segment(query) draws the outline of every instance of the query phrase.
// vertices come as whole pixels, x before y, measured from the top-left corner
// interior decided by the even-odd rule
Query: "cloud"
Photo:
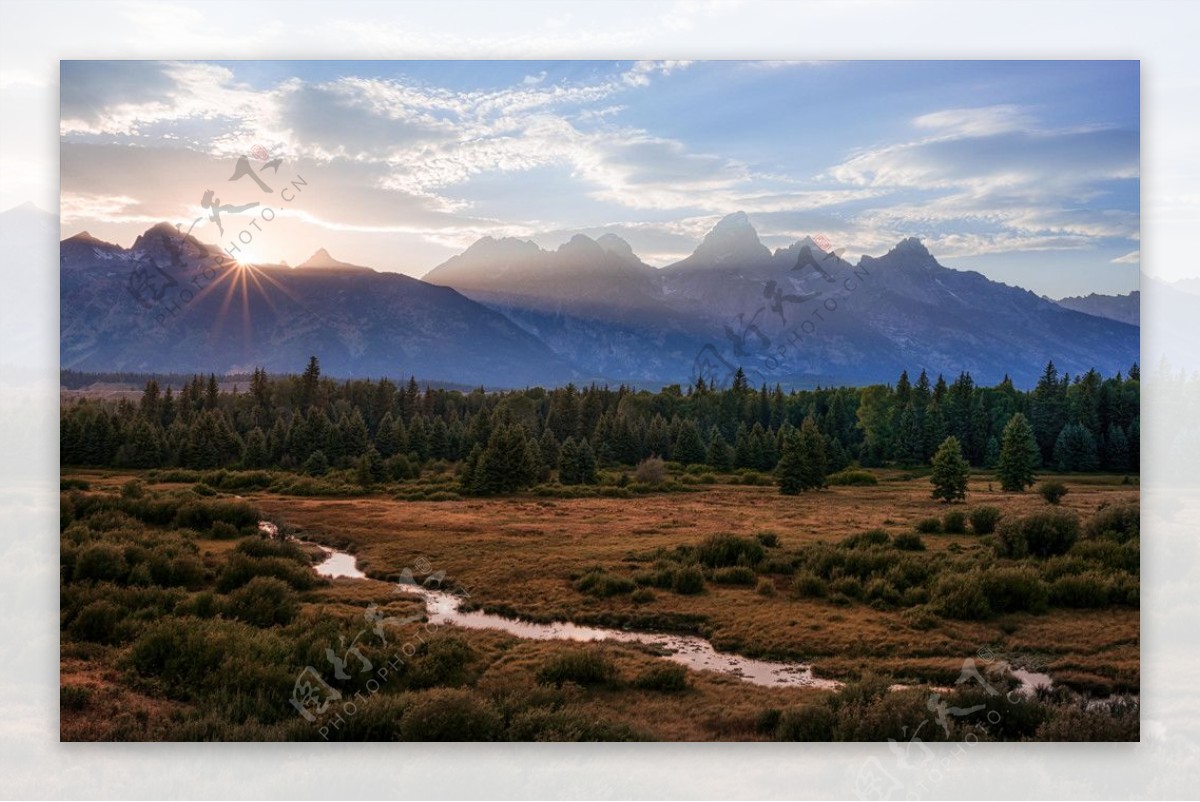
[[[1115,264],[1140,264],[1140,250],[1135,250],[1133,251],[1111,260]]]
[[[918,128],[934,130],[939,135],[956,137],[985,136],[1017,130],[1027,130],[1033,125],[1033,120],[1026,110],[1016,105],[996,105],[984,107],[949,109],[925,114],[915,118],[912,123]]]

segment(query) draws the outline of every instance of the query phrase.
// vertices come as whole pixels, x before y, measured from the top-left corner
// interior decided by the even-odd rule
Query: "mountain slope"
[[[1140,326],[1140,291],[1133,291],[1124,295],[1102,295],[1093,293],[1086,296],[1067,297],[1055,301],[1059,306],[1083,313],[1110,319],[1136,326]]]
[[[61,242],[61,360],[63,368],[144,371],[239,371],[261,366],[273,371],[298,371],[310,355],[317,355],[326,374],[338,376],[408,376],[502,387],[565,381],[575,374],[541,342],[501,315],[448,288],[433,286],[407,276],[324,262],[296,270],[280,266],[214,267],[217,251],[160,224],[145,232],[129,250],[79,236]]]

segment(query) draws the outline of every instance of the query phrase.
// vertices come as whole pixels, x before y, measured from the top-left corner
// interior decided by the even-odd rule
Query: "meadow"
[[[931,499],[928,469],[856,468],[831,475],[827,489],[782,496],[769,473],[665,463],[661,475],[640,478],[627,469],[602,469],[592,485],[539,484],[520,492],[484,497],[463,496],[453,466],[430,466],[416,478],[357,486],[350,470],[313,477],[280,470],[64,469],[62,512],[62,736],[64,740],[873,740],[900,739],[927,720],[922,739],[1137,740],[1139,675],[1138,492],[1135,474],[1038,475],[1042,485],[1061,483],[1060,492],[1003,492],[991,471],[971,471],[965,503],[945,504]],[[724,652],[809,663],[818,677],[844,682],[840,690],[758,686],[727,675],[682,669],[642,645],[523,640],[500,632],[426,627],[417,619],[362,636],[365,621],[419,617],[424,605],[394,584],[405,569],[469,590],[468,605],[510,617],[700,635]],[[313,571],[314,548],[262,538],[257,521],[272,520],[285,534],[352,552],[369,579],[323,579]],[[343,701],[310,722],[290,703],[304,667],[321,666]],[[1005,692],[1016,685],[1004,662],[1050,674],[1054,687],[1029,697]],[[348,644],[357,645],[375,673],[349,672]],[[932,694],[971,715],[946,719],[928,705]],[[971,659],[990,683],[955,683]],[[334,678],[328,656],[344,657],[345,680]]]

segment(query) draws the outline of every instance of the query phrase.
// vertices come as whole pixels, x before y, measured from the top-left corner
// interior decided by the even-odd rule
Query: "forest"
[[[1071,377],[1048,363],[1035,389],[1022,392],[1006,379],[994,387],[977,386],[967,372],[948,383],[940,374],[932,382],[924,370],[913,381],[905,371],[894,384],[791,391],[749,386],[740,370],[729,389],[669,386],[656,393],[597,386],[486,392],[422,387],[412,378],[403,387],[389,380],[335,380],[322,376],[315,356],[300,376],[272,376],[256,369],[245,387],[222,393],[216,376],[194,376],[176,389],[150,378],[138,402],[86,399],[63,405],[61,424],[61,464],[118,468],[279,469],[317,476],[351,470],[360,485],[416,478],[427,465],[461,464],[459,490],[475,496],[506,492],[556,479],[563,485],[595,483],[598,469],[638,465],[653,458],[720,471],[774,471],[802,429],[816,435],[824,476],[852,466],[926,467],[947,437],[954,437],[967,464],[993,470],[1000,462],[1005,430],[1016,416],[1026,423],[1037,448],[1030,448],[1033,466],[1051,471],[1137,473],[1139,465],[1139,370],[1135,363],[1126,375],[1103,377],[1094,371]]]

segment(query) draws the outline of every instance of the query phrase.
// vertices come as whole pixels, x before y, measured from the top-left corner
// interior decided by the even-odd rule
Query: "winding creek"
[[[461,600],[453,594],[412,585],[410,592],[424,600],[429,621],[439,625],[454,625],[465,629],[498,630],[525,639],[535,640],[606,641],[643,644],[652,647],[664,658],[692,669],[719,672],[756,685],[775,687],[808,687],[835,690],[842,686],[842,682],[814,677],[811,664],[760,660],[717,651],[708,640],[695,636],[630,631],[579,625],[567,622],[544,624],[477,611],[459,610]],[[353,555],[309,541],[298,541],[303,544],[320,548],[326,557],[313,567],[319,575],[330,578],[366,579],[366,575],[358,569]],[[1011,673],[1021,684],[1020,693],[1031,694],[1039,687],[1052,685],[1049,675],[1013,668]],[[278,537],[274,524],[262,522],[259,527],[267,536]],[[907,686],[892,686],[897,690]]]

